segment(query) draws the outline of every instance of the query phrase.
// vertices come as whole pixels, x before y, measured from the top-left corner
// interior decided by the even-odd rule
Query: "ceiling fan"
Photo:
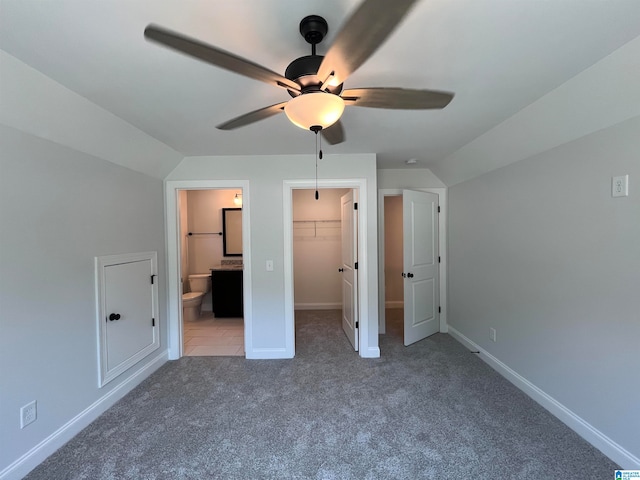
[[[148,25],[144,32],[145,38],[195,58],[225,69],[287,90],[292,99],[250,112],[218,125],[218,129],[231,130],[265,119],[283,111],[296,126],[322,134],[330,144],[342,143],[345,137],[340,118],[346,105],[351,106],[394,109],[442,109],[452,100],[453,94],[448,92],[399,88],[367,88],[343,89],[344,81],[371,56],[401,21],[418,0],[364,0],[342,27],[325,56],[316,55],[316,47],[328,32],[328,25],[324,18],[317,15],[306,16],[300,23],[300,33],[312,47],[311,55],[299,57],[290,63],[283,76],[264,67],[226,51],[156,25]]]

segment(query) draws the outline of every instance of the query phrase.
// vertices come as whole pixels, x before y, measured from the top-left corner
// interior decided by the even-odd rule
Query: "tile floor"
[[[242,318],[215,318],[211,312],[202,312],[200,319],[195,322],[184,322],[183,326],[184,356],[244,356],[244,324]]]

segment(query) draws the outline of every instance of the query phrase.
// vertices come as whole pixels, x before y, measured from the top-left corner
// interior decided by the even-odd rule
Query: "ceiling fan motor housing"
[[[303,94],[313,91],[318,91],[322,85],[322,81],[316,75],[324,56],[314,55],[309,55],[298,58],[289,64],[285,71],[285,77],[299,84]],[[342,91],[343,85],[341,84],[337,86],[329,86],[325,89],[336,95]],[[297,96],[301,93],[289,91],[290,95],[293,97]]]

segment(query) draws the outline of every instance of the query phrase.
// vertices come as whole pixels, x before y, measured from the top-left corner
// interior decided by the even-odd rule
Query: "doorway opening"
[[[242,189],[196,189],[198,190],[179,190],[180,242],[180,274],[182,299],[182,350],[184,356],[244,356],[244,327],[242,299],[242,248],[241,209]]]
[[[401,342],[404,338],[404,309],[403,260],[403,203],[401,195],[389,195],[383,197],[384,223],[379,226],[384,236],[384,261],[381,265],[384,275],[384,289],[381,293],[384,303],[385,334],[391,336]]]
[[[297,207],[294,215],[294,195],[306,195],[312,205],[316,200],[314,196],[315,180],[293,180],[284,182],[284,240],[285,254],[284,258],[285,284],[285,316],[286,350],[291,357],[295,356],[295,311],[306,312],[302,308],[308,307],[315,308],[322,307],[329,308],[340,305],[340,322],[354,350],[364,357],[379,357],[379,348],[377,342],[377,316],[374,308],[373,316],[368,304],[369,292],[368,285],[366,180],[362,179],[318,180],[320,199],[326,189],[336,189],[327,196],[340,197],[340,205],[333,204],[332,216],[315,217],[311,216],[299,216],[300,211]],[[294,236],[301,237],[314,235],[322,237],[334,237],[332,241],[338,241],[338,218],[340,218],[340,244],[341,256],[340,263],[334,264],[337,259],[335,254],[331,263],[327,266],[325,279],[336,278],[341,282],[339,296],[335,297],[335,284],[324,293],[333,292],[334,296],[316,297],[305,297],[305,288],[301,285],[305,278],[294,274]],[[351,257],[346,259],[350,267],[345,266],[344,245],[350,244]],[[300,247],[303,251],[312,248],[311,240],[303,240],[299,237],[295,242],[308,242]],[[306,258],[297,262],[299,270],[301,265],[308,265],[312,259]],[[374,343],[368,338],[371,329],[376,337]],[[338,191],[347,191],[349,195],[338,195]],[[350,217],[345,220],[344,214],[350,211]],[[329,220],[320,224],[319,220]],[[351,226],[344,229],[345,223]],[[294,193],[300,189],[303,193]],[[366,199],[358,202],[359,198]]]
[[[319,190],[319,197],[315,199],[315,189],[296,189],[292,191],[293,267],[294,295],[294,316],[296,336],[300,329],[327,328],[340,328],[343,311],[343,279],[344,269],[343,265],[341,200],[343,196],[351,193],[351,189],[338,189],[324,188]],[[345,341],[345,348],[349,346]]]
[[[446,333],[446,275],[445,263],[446,244],[445,240],[446,218],[442,213],[446,203],[446,188],[413,190],[379,190],[379,262],[381,266],[379,278],[379,333],[400,337],[405,346],[438,332]]]
[[[170,181],[166,185],[167,233],[168,326],[169,330],[168,346],[170,360],[184,356],[245,356],[247,332],[250,328],[251,313],[250,306],[250,266],[242,261],[250,258],[248,182],[236,181]],[[237,215],[228,219],[225,226],[224,213]],[[222,284],[226,290],[216,287],[216,282]]]

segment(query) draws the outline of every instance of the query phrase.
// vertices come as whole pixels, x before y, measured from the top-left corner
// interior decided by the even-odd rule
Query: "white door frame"
[[[244,334],[245,352],[252,352],[252,301],[251,292],[250,203],[249,180],[178,180],[176,181],[165,181],[165,211],[167,266],[167,296],[168,356],[169,360],[179,359],[183,354],[183,339],[180,279],[181,275],[180,254],[181,239],[180,235],[179,200],[178,191],[187,190],[242,189],[243,199],[242,232],[243,260],[244,268],[243,272],[244,316]]]
[[[447,279],[446,275],[447,267],[446,232],[447,192],[447,188],[407,188],[403,189],[378,189],[378,235],[379,285],[379,333],[383,335],[386,331],[385,302],[385,272],[384,267],[385,263],[384,248],[385,250],[384,207],[384,197],[389,196],[402,196],[402,190],[413,190],[434,193],[438,195],[441,211],[438,217],[439,237],[439,253],[441,260],[439,273],[440,277],[439,294],[441,308],[440,317],[440,333],[448,333],[447,314],[447,289],[446,291]]]
[[[317,183],[318,188],[350,188],[359,190],[358,201],[358,274],[359,278],[358,287],[358,309],[360,313],[359,326],[359,349],[358,354],[362,357],[371,356],[370,347],[378,348],[378,345],[369,345],[368,339],[369,333],[369,316],[367,307],[369,295],[368,276],[368,260],[369,254],[367,240],[367,184],[366,179],[319,179]],[[294,286],[293,263],[293,216],[292,189],[316,189],[316,179],[307,180],[284,180],[283,185],[284,252],[284,284],[285,328],[285,350],[288,357],[294,357],[295,350]]]

